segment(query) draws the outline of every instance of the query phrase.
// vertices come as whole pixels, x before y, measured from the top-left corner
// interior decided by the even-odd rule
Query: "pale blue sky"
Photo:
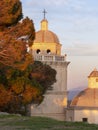
[[[98,56],[97,58],[98,52],[98,0],[40,0],[42,1],[36,0],[21,0],[23,7],[23,13],[24,17],[27,16],[33,20],[35,27],[35,28],[37,32],[40,28],[40,22],[43,18],[43,11],[45,8],[47,12],[46,17],[49,23],[49,29],[57,34],[62,45],[62,54],[66,54],[68,55],[67,60],[70,60],[71,62],[68,69],[69,78],[68,79],[68,87],[71,88],[79,87],[83,86],[87,86],[87,77],[92,70],[96,67],[98,70]]]

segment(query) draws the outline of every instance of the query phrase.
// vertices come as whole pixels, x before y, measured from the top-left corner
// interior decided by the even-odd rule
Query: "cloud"
[[[75,43],[71,46],[65,48],[67,49],[65,49],[68,55],[79,56],[98,56],[98,45],[96,44],[83,44],[79,43]]]
[[[75,11],[79,11],[82,10],[85,4],[85,1],[84,0],[80,1],[82,0],[76,0],[72,1],[74,0],[69,0],[68,4],[69,2],[69,4],[67,5]]]
[[[64,5],[70,0],[41,0],[41,2],[40,2],[36,0],[31,1],[33,0],[26,1],[28,0],[20,0],[24,3],[25,3],[26,6],[31,6],[29,7],[33,6],[34,9],[34,6],[37,7],[41,6],[39,7],[45,6],[43,7],[52,6],[57,6]]]
[[[69,0],[49,0],[49,1],[50,6],[52,2],[53,5],[57,5],[58,6],[67,4]]]
[[[60,41],[62,41],[61,44],[65,44],[63,49],[63,47],[61,48],[69,55],[98,55],[98,35],[98,20],[97,13],[98,15],[98,10],[97,6],[98,0],[94,0],[94,2],[90,0],[41,0],[41,2],[37,0],[28,0],[30,1],[25,0],[21,0],[23,3],[23,8],[24,12],[22,13],[26,16],[30,16],[29,17],[34,20],[34,22],[36,30],[39,30],[40,28],[40,21],[42,20],[43,16],[42,12],[45,8],[48,13],[46,16],[49,22],[49,29],[54,32],[59,36]],[[76,39],[79,39],[79,41],[76,41]]]

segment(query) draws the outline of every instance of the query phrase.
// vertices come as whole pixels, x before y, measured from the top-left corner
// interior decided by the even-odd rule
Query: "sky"
[[[46,19],[48,20],[49,26],[49,30],[50,30],[57,34],[58,37],[62,46],[62,55],[67,54],[67,60],[71,62],[70,63],[68,67],[68,90],[72,89],[79,88],[77,89],[86,88],[88,85],[87,78],[90,73],[96,68],[98,69],[98,0],[44,0],[38,1],[40,0],[21,0],[23,9],[23,14],[25,19],[26,16],[33,20],[35,28],[36,31],[40,30],[40,22],[43,18],[43,10],[45,9],[47,13],[46,14]]]

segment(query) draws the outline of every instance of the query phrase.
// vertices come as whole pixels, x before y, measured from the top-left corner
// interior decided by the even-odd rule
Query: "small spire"
[[[42,12],[44,15],[44,19],[46,19],[46,17],[45,17],[47,12],[46,12],[45,8],[43,12]]]

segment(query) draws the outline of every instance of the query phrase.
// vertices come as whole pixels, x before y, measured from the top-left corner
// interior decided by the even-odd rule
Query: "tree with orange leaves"
[[[13,77],[13,73],[18,72],[22,73],[22,71],[25,71],[29,64],[33,63],[33,60],[32,55],[27,52],[27,45],[30,46],[31,46],[35,37],[35,31],[33,21],[31,20],[27,17],[25,19],[21,20],[23,16],[22,13],[22,5],[20,1],[21,0],[3,0],[1,1],[0,2],[0,85],[1,83],[0,88],[3,91],[0,91],[0,96],[2,96],[2,100],[0,100],[0,105],[3,105],[4,103],[3,110],[4,111],[11,111],[13,106],[15,106],[15,104],[14,103],[17,98],[17,104],[20,99],[20,94],[24,91],[20,88],[23,88],[25,91],[25,87],[23,87],[27,85],[22,86],[22,81],[18,80],[19,78],[22,80],[20,76],[18,75],[14,76],[15,79],[13,81],[12,75]],[[9,110],[5,108],[8,106],[9,106]],[[2,110],[1,108],[0,106],[0,110]],[[2,102],[4,101],[5,103]],[[8,98],[9,97],[11,98]],[[7,100],[8,99],[10,100]]]
[[[26,62],[25,59],[27,59],[29,54],[27,54],[27,43],[29,47],[30,46],[31,46],[33,42],[35,35],[35,31],[33,23],[34,22],[27,17],[21,21],[20,21],[22,18],[22,9],[21,2],[18,0],[4,0],[0,1],[0,63],[4,65],[11,66],[20,67],[21,69],[25,68],[27,66],[25,64],[25,67],[23,65]],[[29,57],[30,63],[31,61]],[[22,65],[23,66],[19,65],[22,64]]]
[[[48,66],[42,64],[42,63],[38,62],[33,64],[33,60],[32,56],[27,50],[33,43],[33,41],[35,37],[35,31],[33,21],[31,20],[27,17],[21,21],[22,17],[22,9],[20,0],[3,0],[1,1],[0,2],[0,98],[1,96],[0,103],[0,111],[4,111],[12,113],[18,113],[20,109],[24,106],[33,102],[38,104],[43,100],[43,96],[47,89],[50,89],[52,84],[56,81],[55,78],[56,72]]]

